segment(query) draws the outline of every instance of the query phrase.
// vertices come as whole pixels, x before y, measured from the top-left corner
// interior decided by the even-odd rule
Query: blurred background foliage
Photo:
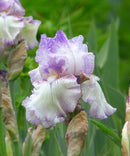
[[[130,12],[130,0],[99,0],[101,1],[93,0],[36,0],[38,1],[32,0],[21,0],[21,2],[26,11],[26,16],[31,16],[35,19],[41,20],[42,22],[39,29],[37,37],[40,42],[40,35],[46,33],[48,37],[54,37],[56,31],[60,29],[64,31],[69,39],[80,34],[84,36],[84,41],[88,46],[90,51],[94,52],[96,56],[96,63],[95,74],[101,78],[101,84],[104,91],[106,97],[108,101],[112,106],[117,108],[117,112],[112,116],[105,120],[101,121],[92,119],[88,117],[89,123],[89,129],[87,137],[86,144],[81,156],[87,156],[85,155],[94,156],[122,156],[121,151],[121,146],[120,142],[121,136],[121,131],[124,123],[125,115],[125,102],[128,90],[128,88],[130,73],[129,66],[130,68],[130,33],[129,28],[130,22],[129,18]],[[17,91],[15,94],[15,100],[17,108],[17,116],[19,132],[20,132],[21,141],[24,141],[28,127],[33,126],[27,122],[24,115],[26,110],[21,106],[22,101],[25,97],[30,95],[32,87],[28,73],[31,70],[37,67],[38,64],[35,61],[35,57],[37,48],[28,51],[28,57],[25,63],[23,71],[20,76],[15,82],[15,87]],[[53,154],[55,156],[66,156],[66,147],[65,136],[66,128],[64,124],[59,124],[52,130],[48,130],[41,152],[40,156],[48,156]],[[89,109],[89,106],[83,103],[83,107],[87,110]]]

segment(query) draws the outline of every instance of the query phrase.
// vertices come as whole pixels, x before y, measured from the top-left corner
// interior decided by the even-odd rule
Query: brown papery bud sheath
[[[21,72],[22,72],[25,61],[27,57],[27,53],[25,45],[25,42],[22,42],[14,49],[9,58],[8,67],[8,80],[12,80],[16,79]]]
[[[68,126],[66,135],[67,147],[68,147],[67,150],[67,156],[79,156],[83,149],[85,144],[85,141],[88,129],[88,124],[87,117],[85,111],[82,111],[76,115],[70,122]]]
[[[18,134],[16,120],[15,115],[11,102],[10,94],[8,89],[7,88],[3,88],[1,89],[2,91],[2,115],[3,121],[7,130],[9,134],[11,139],[12,139],[13,142],[17,142],[18,140]]]

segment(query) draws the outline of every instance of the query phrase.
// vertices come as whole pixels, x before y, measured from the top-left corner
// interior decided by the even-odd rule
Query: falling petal
[[[27,49],[31,49],[35,48],[38,44],[38,42],[36,38],[37,33],[39,25],[41,24],[41,21],[37,20],[33,20],[32,17],[29,17],[24,19],[26,25],[22,30],[20,34],[20,39],[25,41],[26,45],[26,46]]]
[[[25,106],[26,110],[26,117],[28,121],[35,125],[42,124],[44,128],[47,128],[51,126],[55,126],[57,122],[62,122],[66,116],[66,113],[71,112],[73,112],[81,95],[80,90],[80,86],[77,82],[75,77],[71,75],[67,75],[69,76],[66,76],[51,82],[51,83],[47,81],[44,81],[39,84],[36,85],[33,91],[31,96],[26,98],[23,102],[22,105]]]
[[[88,79],[87,81],[86,81],[81,84],[82,94],[83,96],[82,97],[84,101],[89,103],[90,105],[90,109],[89,114],[92,118],[93,117],[101,119],[104,119],[108,117],[108,116],[113,114],[116,110],[116,108],[114,108],[110,105],[107,102],[104,95],[102,90],[98,82],[97,81],[97,77],[94,76],[92,76],[89,81]],[[94,78],[94,77],[95,77],[95,81]],[[92,82],[91,80],[92,78]]]
[[[0,34],[2,41],[0,41],[1,42],[1,46],[6,46],[15,44],[15,41],[17,36],[20,32],[21,30],[25,25],[23,21],[22,22],[21,18],[19,18],[12,16],[7,16],[6,14],[2,14],[0,17]]]

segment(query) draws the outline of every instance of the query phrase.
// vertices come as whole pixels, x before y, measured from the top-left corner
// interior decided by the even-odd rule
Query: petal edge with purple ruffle
[[[67,38],[63,31],[59,30],[56,34],[54,38],[45,37],[47,36],[45,34],[41,35],[40,47],[39,48],[37,52],[36,58],[36,62],[40,63],[38,64],[44,67],[44,73],[45,71],[48,75],[48,71],[54,70],[57,74],[65,75],[66,74],[80,75],[82,73],[89,75],[93,72],[94,68],[94,59],[95,57],[93,53],[88,52],[88,50],[87,45],[82,43],[83,41],[83,37],[84,36],[80,35],[69,40]]]
[[[80,85],[78,83],[77,85],[77,80],[73,75],[70,75],[63,77],[52,82],[44,81],[39,84],[35,85],[35,87],[33,91],[31,96],[26,98],[23,102],[22,105],[25,106],[26,110],[26,117],[29,122],[36,125],[41,124],[42,124],[44,128],[47,128],[51,126],[55,126],[57,122],[62,122],[67,115],[66,114],[66,113],[71,112],[73,112],[81,95]]]
[[[107,102],[104,95],[102,90],[98,82],[97,83],[98,78],[97,77],[93,75],[94,76],[91,76],[90,80],[89,80],[86,81],[81,84],[82,95],[82,99],[86,102],[87,102],[91,105],[90,106],[89,116],[94,117],[100,119],[104,119],[113,114],[116,110],[116,108],[114,108],[110,105]],[[93,81],[91,81],[92,78]]]
[[[7,15],[3,13],[0,17],[0,24],[1,22],[0,27],[1,43],[1,47],[2,47],[10,45],[14,45],[16,41],[17,36],[20,34],[21,30],[25,25],[24,21],[22,21],[22,18],[18,18],[14,16],[7,16]]]
[[[35,48],[38,44],[38,42],[36,38],[37,33],[39,26],[41,23],[41,21],[37,20],[32,20],[34,19],[30,16],[31,17],[24,18],[24,21],[26,25],[22,30],[20,34],[20,39],[18,40],[24,40],[26,45],[27,50],[28,49],[32,49]]]

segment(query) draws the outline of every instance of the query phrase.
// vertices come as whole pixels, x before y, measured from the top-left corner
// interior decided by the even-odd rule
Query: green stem
[[[22,153],[19,147],[19,142],[12,142],[12,146],[13,156],[21,156]]]
[[[15,115],[17,114],[16,111],[15,101],[14,90],[14,85],[15,81],[13,80],[12,80],[8,82],[10,91],[11,98],[13,109],[14,107]]]
[[[2,107],[1,96],[2,98],[1,87],[0,90],[0,154],[3,156],[7,156],[6,147],[5,142],[4,131],[4,127],[2,117]]]
[[[15,89],[14,91],[14,85],[15,81],[13,80],[12,80],[8,82],[10,91],[11,99],[13,108],[14,108],[16,120],[16,127],[17,125],[17,113],[15,103],[15,98],[14,93]],[[19,145],[19,141],[15,142],[12,141],[12,144],[13,148],[12,146],[13,150],[13,156],[21,156],[22,152]],[[18,130],[17,131],[18,133]]]

